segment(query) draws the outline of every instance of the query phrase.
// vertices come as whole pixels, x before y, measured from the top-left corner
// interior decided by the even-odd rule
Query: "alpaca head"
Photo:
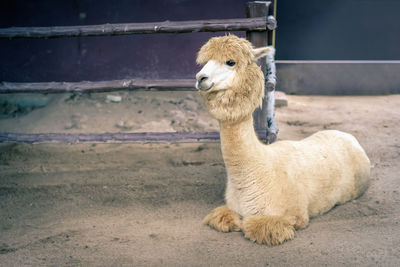
[[[196,86],[204,100],[208,110],[213,117],[220,121],[233,123],[241,120],[252,114],[256,107],[261,105],[264,94],[264,76],[261,70],[256,64],[257,59],[266,55],[275,49],[271,47],[253,48],[250,42],[244,39],[231,34],[226,36],[211,38],[206,44],[201,47],[197,57],[197,63],[204,66],[196,76],[197,81]]]

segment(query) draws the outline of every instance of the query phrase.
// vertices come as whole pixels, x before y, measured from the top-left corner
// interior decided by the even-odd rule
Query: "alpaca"
[[[204,66],[196,76],[196,87],[201,95],[210,114],[219,121],[222,153],[227,173],[227,179],[225,197],[226,205],[217,208],[204,218],[204,223],[222,232],[242,231],[246,238],[258,243],[273,246],[294,238],[296,230],[304,228],[309,224],[309,218],[326,212],[336,205],[344,203],[361,195],[369,187],[370,162],[365,152],[356,139],[350,134],[334,130],[320,131],[300,141],[279,141],[269,145],[265,145],[259,141],[254,130],[252,114],[255,108],[259,106],[264,95],[264,76],[261,70],[255,63],[257,59],[273,51],[273,47],[254,48],[247,40],[231,35],[211,38],[200,50],[197,57],[197,63]]]

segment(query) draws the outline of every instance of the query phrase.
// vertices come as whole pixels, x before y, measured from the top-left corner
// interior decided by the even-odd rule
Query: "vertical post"
[[[270,16],[272,15],[276,20],[276,14],[277,0],[270,0],[269,10],[268,11],[268,15]],[[272,31],[268,31],[268,45],[275,47],[275,30],[270,30]]]
[[[266,17],[269,15],[271,2],[259,1],[253,2],[248,2],[246,8],[247,17]],[[266,132],[268,127],[267,122],[267,99],[265,96],[263,99],[262,108],[256,109],[253,115],[255,126],[256,131]],[[246,31],[246,38],[252,43],[254,47],[260,47],[269,45],[268,31],[257,31],[259,32],[251,31]],[[264,57],[257,62],[265,76],[267,73],[267,65]],[[267,96],[267,90],[264,95]]]

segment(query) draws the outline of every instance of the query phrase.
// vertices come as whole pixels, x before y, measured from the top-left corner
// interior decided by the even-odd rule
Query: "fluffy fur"
[[[235,76],[228,86],[219,87],[217,82],[209,81],[213,86],[208,90],[200,92],[210,113],[220,122],[221,148],[227,172],[227,181],[225,198],[226,206],[218,207],[205,217],[204,223],[222,232],[242,230],[245,237],[260,244],[277,245],[294,238],[295,230],[307,227],[310,216],[315,216],[326,212],[336,205],[344,203],[359,196],[368,188],[370,173],[370,162],[366,154],[355,138],[349,134],[333,130],[320,132],[300,141],[280,141],[270,145],[264,145],[258,139],[254,131],[252,115],[255,108],[260,105],[264,92],[264,77],[260,69],[255,63],[258,58],[271,50],[267,48],[255,50],[247,40],[231,35],[210,39],[199,51],[197,62],[204,65],[212,59],[222,64],[232,60],[236,62],[234,68]],[[208,78],[201,70],[197,76],[199,81]]]
[[[264,94],[264,76],[261,70],[256,64],[256,58],[264,55],[269,52],[271,48],[267,48],[254,50],[250,42],[245,39],[239,38],[233,35],[212,38],[200,49],[197,59],[197,63],[203,65],[212,60],[222,64],[232,59],[236,63],[234,67],[236,74],[229,88],[217,88],[221,90],[206,91],[199,93],[205,98],[205,103],[210,114],[218,120],[224,122],[235,122],[243,119],[244,117],[253,112],[255,108],[261,105]]]

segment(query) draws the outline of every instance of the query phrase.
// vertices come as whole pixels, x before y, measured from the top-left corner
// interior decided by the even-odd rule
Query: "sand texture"
[[[223,203],[226,174],[218,142],[200,143],[163,143],[141,144],[134,143],[94,144],[26,144],[0,143],[0,266],[400,266],[400,95],[386,96],[348,97],[288,96],[289,106],[276,109],[276,117],[280,128],[279,139],[301,139],[321,129],[337,129],[351,133],[357,137],[369,156],[373,165],[371,186],[361,198],[333,209],[329,213],[312,219],[306,229],[296,232],[296,239],[275,247],[261,246],[246,240],[241,232],[221,233],[202,225],[201,221],[212,209]],[[189,92],[171,93],[141,93],[114,93],[122,98],[107,98],[107,94],[47,96],[44,106],[23,108],[1,95],[0,132],[75,132],[206,131],[218,130],[218,123],[210,118],[197,95]]]

